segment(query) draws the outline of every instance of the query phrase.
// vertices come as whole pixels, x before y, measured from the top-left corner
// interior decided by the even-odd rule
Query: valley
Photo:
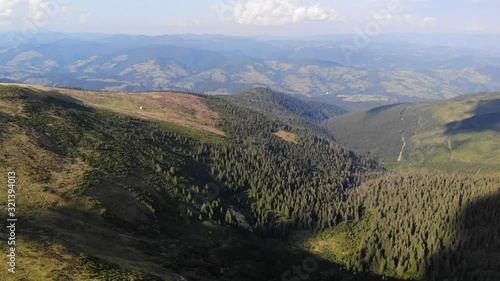
[[[498,172],[497,119],[489,118],[489,123],[479,122],[483,115],[496,116],[498,94],[479,94],[452,99],[438,104],[418,103],[394,105],[348,114],[337,106],[305,101],[259,87],[233,96],[210,96],[171,91],[134,93],[93,91],[18,84],[2,84],[0,88],[0,163],[4,172],[15,171],[19,180],[18,196],[19,228],[19,277],[32,280],[279,280],[296,278],[293,268],[301,264],[309,280],[430,280],[484,278],[498,278],[498,253],[490,250],[475,254],[487,244],[491,250],[497,246],[500,181]],[[432,153],[422,154],[423,145],[437,144]],[[401,136],[404,143],[401,162],[396,162],[401,146]],[[467,257],[467,267],[457,266],[462,257]],[[0,278],[5,279],[7,270],[2,264]],[[450,144],[454,155],[450,165]],[[480,142],[481,149],[470,150]],[[485,254],[490,263],[482,263]],[[41,260],[47,260],[50,266],[44,266]],[[470,237],[470,231],[481,234]],[[5,189],[0,196],[6,198]]]
[[[315,1],[297,0],[83,1],[47,0],[0,0],[0,222],[0,281],[500,281],[500,29],[498,23],[499,1],[479,0],[451,1],[404,0]]]
[[[150,118],[135,106],[131,108],[118,102],[112,109],[105,109],[107,101],[97,99],[89,92],[60,89],[38,89],[34,86],[2,86],[2,169],[16,171],[20,180],[18,194],[21,228],[19,240],[19,262],[25,265],[17,275],[25,278],[99,280],[121,279],[148,280],[175,280],[181,277],[193,280],[277,280],[296,262],[311,255],[274,237],[283,235],[293,219],[308,229],[313,223],[305,221],[308,212],[320,215],[321,209],[305,209],[292,217],[278,205],[285,202],[270,200],[274,193],[261,191],[276,181],[296,179],[292,186],[281,185],[282,189],[305,194],[304,185],[299,181],[315,179],[312,172],[302,168],[298,161],[318,162],[321,158],[298,159],[287,147],[292,146],[272,134],[283,124],[250,111],[234,110],[232,106],[217,100],[192,96],[188,106],[195,106],[201,98],[227,122],[222,134],[172,122]],[[350,170],[367,164],[361,158],[350,164],[338,161],[339,171],[346,171],[337,178],[339,188],[353,184]],[[246,216],[258,235],[238,230],[232,209]],[[328,268],[331,273],[315,272],[317,280],[334,276],[351,276],[349,272],[322,261],[321,265]],[[337,151],[329,157],[348,157],[342,149],[318,142],[315,149]],[[248,118],[261,121],[249,122],[242,141],[236,138],[241,118]],[[153,98],[158,95],[172,103],[186,94],[155,93],[143,95]],[[282,152],[257,144],[245,149],[244,142],[254,142],[263,138]],[[313,136],[303,133],[297,136],[303,146]],[[49,259],[54,267],[43,268],[37,259]],[[196,201],[200,194],[214,194],[203,203]],[[187,110],[175,106],[170,115],[181,114]],[[282,171],[272,163],[280,163],[290,168]],[[298,196],[294,198],[317,200],[312,197]],[[242,259],[234,259],[235,252],[240,254]],[[260,253],[270,251],[263,260]],[[290,154],[288,161],[281,153]],[[53,252],[66,254],[48,256]],[[247,114],[237,118],[232,114]],[[214,186],[221,191],[215,194]],[[269,174],[261,179],[260,174]]]

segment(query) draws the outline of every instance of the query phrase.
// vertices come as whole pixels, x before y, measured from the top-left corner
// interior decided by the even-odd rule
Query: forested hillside
[[[52,257],[54,263],[71,264],[72,271],[61,276],[79,275],[80,279],[139,278],[136,280],[171,279],[177,274],[195,280],[245,280],[275,280],[295,261],[291,258],[307,254],[295,251],[290,257],[289,249],[279,243],[272,244],[277,256],[288,256],[280,266],[272,262],[262,268],[250,252],[252,248],[259,249],[264,237],[284,237],[293,229],[321,229],[332,226],[355,215],[342,207],[345,191],[354,187],[376,167],[372,162],[349,151],[326,139],[318,137],[303,129],[298,129],[296,143],[287,142],[274,134],[281,130],[293,130],[291,126],[279,120],[270,120],[266,115],[232,105],[218,98],[196,97],[218,113],[219,127],[224,135],[204,132],[204,128],[192,129],[176,124],[158,121],[132,109],[115,108],[120,114],[99,108],[55,90],[43,91],[13,86],[1,87],[2,116],[2,167],[15,171],[25,184],[19,192],[19,212],[29,226],[25,228],[21,239],[33,248],[22,247],[24,261],[33,266],[23,268],[21,274],[28,276],[35,270],[43,280],[59,274],[55,268],[40,269],[34,260],[44,256],[36,241],[43,241],[68,253],[66,259]],[[226,260],[226,255],[233,251],[242,252],[241,260]],[[194,262],[201,249],[206,249],[212,253],[200,261]],[[147,257],[140,265],[134,265],[131,261],[136,254]],[[113,246],[101,248],[113,237],[121,237]],[[240,235],[255,236],[243,245]],[[341,275],[350,274],[337,270],[331,274]],[[100,237],[101,233],[109,233],[92,241],[87,237]],[[101,100],[89,94],[93,103]],[[82,229],[86,224],[95,224],[92,228]],[[192,242],[201,248],[190,249]],[[133,243],[149,245],[145,249]],[[240,269],[240,263],[247,263],[245,269]],[[71,218],[71,223],[61,224]]]
[[[355,151],[376,158],[387,161],[397,161],[402,145],[402,134],[405,132],[407,137],[413,135],[417,124],[418,111],[413,109],[415,105],[408,103],[403,104],[391,105],[376,108],[366,111],[356,112],[330,119],[327,123],[328,128],[338,142]]]
[[[241,93],[223,96],[221,97],[235,104],[253,109],[265,113],[282,118],[297,119],[302,118],[312,122],[320,122],[332,118],[332,117],[345,114],[347,111],[337,106],[320,102],[308,101],[303,101],[286,94],[277,92],[263,87],[259,87]]]
[[[343,263],[350,267],[360,271],[372,271],[382,275],[404,278],[434,280],[497,280],[500,276],[500,221],[498,216],[500,212],[500,176],[463,176],[441,173],[407,172],[399,175],[391,175],[368,181],[351,194],[350,203],[363,209],[363,216],[320,234],[306,244],[311,251],[320,253],[334,261]]]
[[[265,114],[268,118],[272,119],[276,118],[286,123],[291,125],[295,128],[301,128],[331,140],[331,135],[326,128],[321,122],[340,115],[348,113],[347,111],[337,106],[313,101],[304,101],[286,94],[278,92],[262,87],[259,87],[243,92],[230,95],[220,95],[221,98],[235,105],[248,108]],[[296,134],[288,131],[280,131],[278,135],[285,139],[289,140],[293,142],[296,138]]]
[[[279,111],[266,109],[266,103],[257,103],[257,107],[228,101],[223,97],[170,92],[140,93],[114,93],[11,85],[0,87],[0,162],[3,172],[15,171],[18,182],[18,216],[22,223],[19,233],[19,277],[29,280],[282,280],[293,267],[313,258],[318,267],[307,274],[310,280],[380,280],[387,278],[441,280],[498,280],[499,214],[500,176],[494,164],[471,173],[447,172],[428,172],[418,169],[388,171],[369,158],[346,149],[318,130],[317,121],[334,112],[276,95]],[[422,119],[412,123],[410,104],[370,111],[372,118],[392,112],[397,121],[383,128],[392,129],[398,122],[416,125],[413,138],[421,132]],[[488,137],[496,134],[495,127],[480,128],[481,134],[471,131],[470,122],[465,121],[458,125],[451,125],[449,134],[458,137],[465,130],[463,137]],[[467,104],[467,113],[479,107],[484,115],[496,112],[493,99],[481,99],[477,104],[456,100],[454,106]],[[452,123],[475,115],[438,115],[448,112],[458,113],[446,102],[430,117]],[[6,267],[2,264],[0,278],[6,281]],[[491,156],[497,151],[495,146],[489,146]],[[264,92],[266,100],[275,94]],[[4,188],[0,196],[8,198]]]

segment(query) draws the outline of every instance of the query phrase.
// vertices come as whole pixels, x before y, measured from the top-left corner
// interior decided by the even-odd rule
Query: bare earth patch
[[[274,134],[279,137],[288,142],[297,144],[296,137],[297,137],[296,134],[288,132],[281,130],[278,132]]]

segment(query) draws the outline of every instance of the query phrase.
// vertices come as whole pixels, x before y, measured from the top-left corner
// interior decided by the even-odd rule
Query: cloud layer
[[[12,25],[12,23],[15,19],[23,21],[27,20],[38,27],[45,27],[51,19],[57,16],[61,13],[66,13],[71,12],[80,13],[80,23],[82,24],[86,23],[90,14],[87,10],[76,7],[63,5],[70,0],[0,0],[0,26],[7,26]],[[22,8],[18,10],[17,6],[22,6]]]
[[[14,13],[14,8],[19,4],[27,2],[28,4],[28,11],[27,18],[33,21],[38,21],[42,20],[46,15],[47,11],[53,11],[54,6],[46,0],[0,0],[0,17],[12,17]]]
[[[13,10],[15,6],[19,4],[23,0],[0,0],[0,17],[9,17],[13,15]]]
[[[334,21],[342,18],[336,10],[332,8],[325,8],[318,5],[310,6],[302,6],[295,0],[247,0],[246,2],[220,3],[213,5],[212,8],[224,22],[236,23],[246,25],[281,25],[293,23],[298,23],[320,21]]]
[[[38,0],[29,0],[29,4],[28,17],[30,20],[38,22],[39,21],[43,21],[43,20],[45,16],[45,11],[49,9],[49,5],[48,1]]]

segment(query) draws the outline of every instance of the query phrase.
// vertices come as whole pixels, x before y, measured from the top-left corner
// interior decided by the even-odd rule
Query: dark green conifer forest
[[[207,228],[209,234],[222,233],[228,239],[230,233],[235,240],[250,236],[253,244],[244,246],[242,252],[260,251],[266,247],[264,241],[278,241],[296,246],[335,268],[344,267],[348,272],[323,275],[323,271],[314,273],[311,280],[325,280],[333,276],[355,280],[390,278],[422,280],[500,280],[500,177],[496,174],[442,172],[419,168],[396,171],[388,170],[366,156],[357,154],[337,144],[332,136],[317,122],[312,129],[291,119],[267,111],[239,105],[219,97],[198,97],[211,109],[219,114],[219,127],[225,135],[215,135],[168,123],[143,119],[87,106],[67,96],[13,87],[1,87],[1,101],[21,105],[22,115],[2,115],[1,140],[6,138],[6,126],[16,126],[24,129],[36,145],[69,161],[82,161],[91,168],[83,172],[80,185],[74,192],[77,196],[95,198],[99,202],[99,216],[111,229],[158,238],[173,232],[185,238]],[[192,270],[191,280],[279,280],[290,264],[283,261],[274,273],[271,267],[259,272],[258,263],[250,254],[237,267],[233,267],[237,261],[220,254],[235,250],[227,246],[215,246],[221,241],[203,234],[209,253],[199,253],[197,249],[184,248],[181,265],[169,258],[164,261],[163,268],[182,274]],[[131,273],[124,269],[107,270],[111,259],[84,256],[82,263],[93,265],[95,279],[103,280],[164,280],[158,273],[144,271]],[[43,170],[33,171],[34,180],[51,186],[52,174]],[[294,133],[295,141],[288,141],[275,134],[281,131]],[[318,115],[308,115],[307,122],[316,122],[325,119]],[[131,197],[113,197],[120,192],[125,192]],[[289,250],[279,250],[278,256],[287,256]],[[298,100],[292,107],[301,106]]]

